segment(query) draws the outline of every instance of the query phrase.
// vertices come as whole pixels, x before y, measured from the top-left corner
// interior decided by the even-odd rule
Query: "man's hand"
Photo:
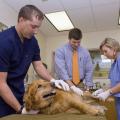
[[[62,80],[59,80],[51,79],[50,83],[51,82],[55,84],[55,88],[56,87],[60,89],[63,89],[65,91],[70,91],[70,88],[68,84]]]
[[[73,86],[70,87],[71,90],[77,94],[81,96],[83,96],[83,91],[79,88],[73,85]]]
[[[108,90],[97,95],[96,97],[100,99],[101,100],[105,101],[111,94],[111,93],[109,88]]]
[[[97,90],[96,91],[92,93],[92,96],[96,97],[97,95],[105,91],[103,89],[99,89]]]

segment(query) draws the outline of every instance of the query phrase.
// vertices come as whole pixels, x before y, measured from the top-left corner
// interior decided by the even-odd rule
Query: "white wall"
[[[120,42],[120,30],[113,30],[109,31],[103,31],[97,32],[83,33],[83,38],[81,44],[84,47],[89,49],[94,48],[99,48],[100,43],[107,37],[111,37],[114,38]],[[66,43],[68,42],[68,36],[58,36],[56,37],[50,37],[46,39],[46,62],[48,66],[49,70],[51,70],[52,57],[50,56],[52,56],[52,52],[56,50],[55,49],[60,47]]]
[[[3,23],[9,27],[15,25],[17,21],[17,12],[16,12],[3,1],[5,0],[0,0],[0,22],[2,22]]]

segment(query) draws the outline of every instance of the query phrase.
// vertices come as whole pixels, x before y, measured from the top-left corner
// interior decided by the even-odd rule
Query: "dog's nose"
[[[55,88],[55,83],[52,82],[51,85],[51,87]]]

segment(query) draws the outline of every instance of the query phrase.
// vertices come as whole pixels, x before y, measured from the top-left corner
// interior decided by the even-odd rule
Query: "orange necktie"
[[[80,82],[79,67],[78,60],[78,53],[75,49],[73,52],[72,63],[73,61],[72,66],[72,80],[75,85],[78,85]]]

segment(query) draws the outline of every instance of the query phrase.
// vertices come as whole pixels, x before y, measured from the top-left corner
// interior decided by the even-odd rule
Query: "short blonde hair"
[[[115,50],[117,52],[119,52],[120,50],[120,46],[118,41],[112,38],[105,38],[104,42],[103,40],[101,44],[100,43],[100,48],[99,46],[101,53],[102,51],[103,53],[102,48],[104,45]]]

